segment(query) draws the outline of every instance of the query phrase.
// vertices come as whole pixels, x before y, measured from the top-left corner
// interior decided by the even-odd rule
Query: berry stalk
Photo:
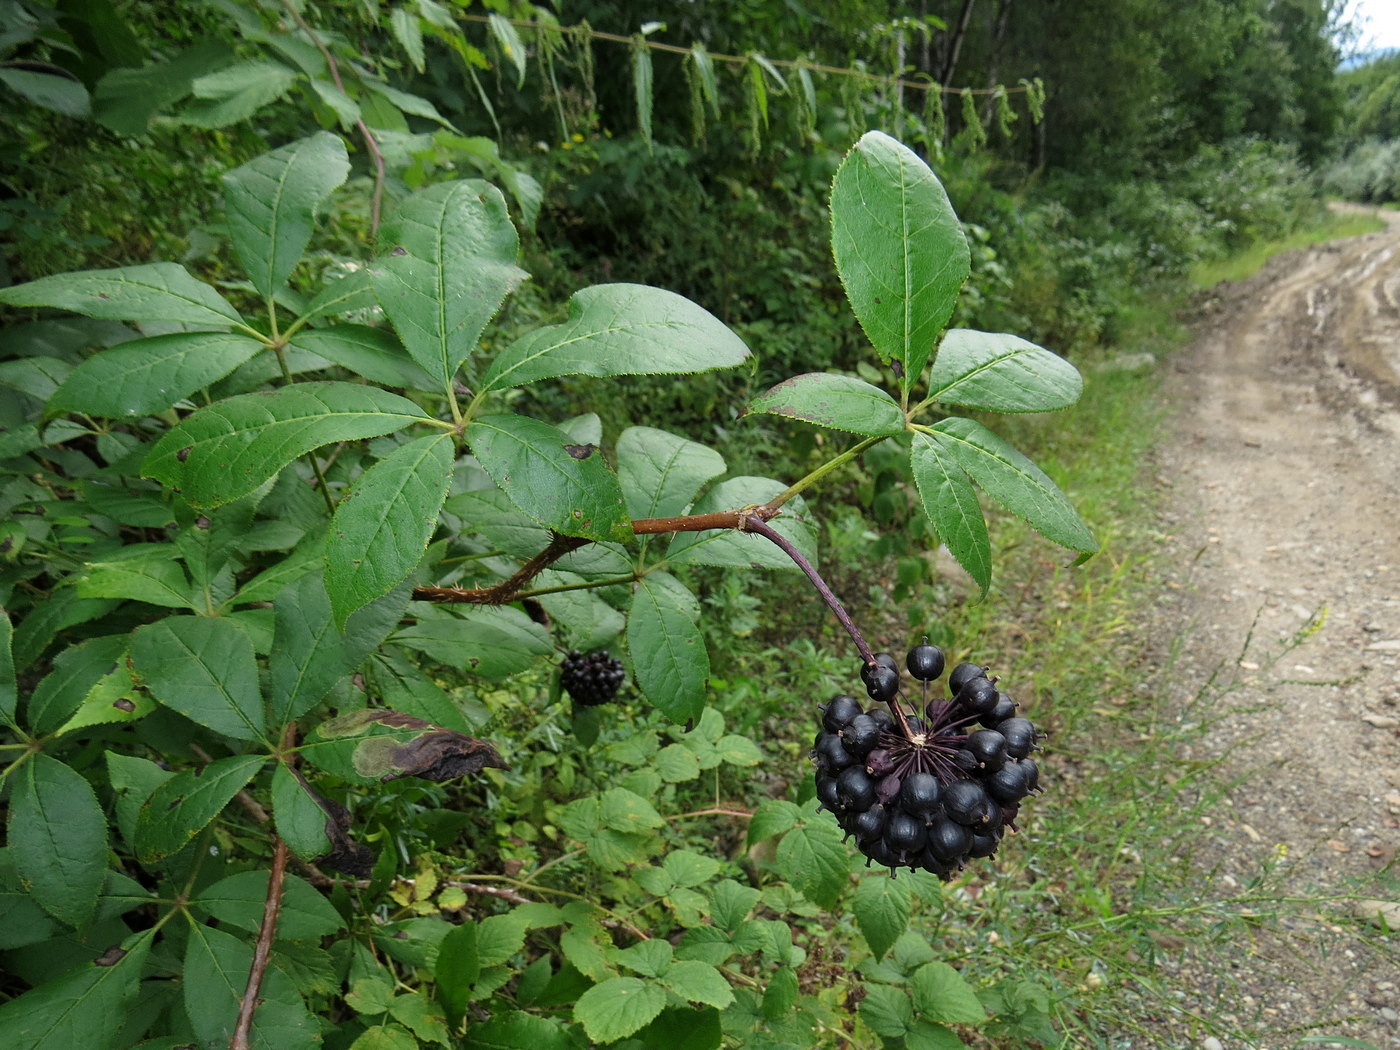
[[[742,529],[762,535],[780,548],[806,575],[838,621],[851,637],[863,661],[868,665],[876,664],[875,656],[858,628],[840,601],[815,568],[794,546],[762,519],[750,516],[745,518],[741,525]]]

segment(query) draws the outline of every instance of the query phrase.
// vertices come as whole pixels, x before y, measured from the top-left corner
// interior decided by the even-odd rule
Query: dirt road
[[[1203,820],[1196,867],[1202,896],[1256,911],[1262,920],[1224,948],[1189,945],[1167,962],[1180,1000],[1155,1043],[1125,1039],[1122,1046],[1233,1049],[1334,1045],[1400,1048],[1400,750],[1400,215],[1388,214],[1389,230],[1278,257],[1253,279],[1215,289],[1195,325],[1198,340],[1176,359],[1166,388],[1177,418],[1174,440],[1160,451],[1159,471],[1170,496],[1163,531],[1171,536],[1158,639],[1162,655],[1184,642],[1170,664],[1159,658],[1177,709],[1214,722],[1206,735],[1181,745],[1183,759],[1217,759],[1229,790]],[[1218,669],[1215,687],[1197,695]]]

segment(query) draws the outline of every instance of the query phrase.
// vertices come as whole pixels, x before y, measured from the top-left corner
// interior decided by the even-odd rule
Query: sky
[[[1369,20],[1362,25],[1361,48],[1362,52],[1386,48],[1400,48],[1400,0],[1351,0],[1346,9],[1355,21]]]

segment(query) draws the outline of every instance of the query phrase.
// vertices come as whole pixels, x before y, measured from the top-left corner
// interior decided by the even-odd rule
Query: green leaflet
[[[667,1000],[665,989],[635,977],[617,977],[603,981],[584,992],[575,1005],[574,1018],[582,1024],[590,1040],[596,1043],[610,1043],[635,1033],[662,1012]]]
[[[954,328],[945,335],[930,373],[928,400],[940,403],[1008,413],[1049,411],[1073,405],[1082,393],[1083,381],[1076,367],[1057,355],[1016,336]]]
[[[169,617],[137,629],[131,636],[130,651],[135,676],[159,702],[210,729],[247,742],[263,738],[267,730],[253,644],[247,635],[228,619],[190,616]]]
[[[342,624],[351,613],[384,594],[404,579],[421,561],[434,532],[453,475],[454,445],[451,434],[438,433],[404,444],[362,473],[338,504],[326,549],[325,583],[337,621]]]
[[[0,723],[13,729],[17,727],[16,717],[18,694],[17,680],[12,652],[13,628],[8,614],[4,609],[0,609]]]
[[[984,596],[990,586],[992,568],[990,542],[986,524],[973,483],[949,451],[933,437],[923,432],[915,432],[911,452],[911,469],[925,512],[939,538],[958,562],[972,577]]]
[[[239,395],[198,410],[165,434],[151,450],[143,464],[143,474],[179,490],[192,507],[218,506],[251,492],[299,456],[328,443],[382,435],[429,418],[418,406],[398,395],[377,388],[338,382],[309,382],[272,391]]]
[[[466,429],[466,439],[481,465],[522,511],[544,526],[562,534],[600,540],[619,540],[631,537],[632,531],[619,484],[596,445],[575,443],[563,431],[547,423],[522,415],[493,415],[475,419]]]
[[[831,197],[833,255],[850,304],[880,358],[901,366],[900,387],[907,393],[924,368],[939,335],[951,315],[960,290],[970,271],[970,254],[962,228],[941,184],[920,157],[888,135],[874,131],[866,133],[842,162],[834,182]]]
[[[607,284],[582,289],[571,297],[569,318],[564,324],[546,327],[527,334],[496,356],[482,380],[483,391],[524,385],[544,379],[567,375],[601,376],[693,373],[737,365],[748,357],[749,351],[741,339],[708,311],[676,293],[636,284]]]
[[[190,1024],[201,1043],[210,1046],[228,1046],[237,1018],[252,961],[252,948],[246,942],[222,930],[191,921],[182,974],[185,1010]],[[253,1020],[250,1046],[289,1050],[313,1050],[321,1045],[320,1026],[307,1009],[291,979],[274,964],[267,969]]]
[[[303,329],[294,335],[289,345],[294,348],[306,350],[383,386],[429,391],[437,390],[437,381],[411,359],[393,333],[385,329],[353,324],[338,324],[327,328]],[[337,283],[348,284],[349,278]]]
[[[179,773],[160,784],[142,806],[138,817],[135,836],[136,853],[143,864],[156,863],[178,852],[219,815],[227,804],[252,778],[267,760],[266,755],[241,755],[217,760],[203,767]]]
[[[877,874],[862,878],[857,887],[852,906],[856,922],[876,958],[880,958],[888,952],[908,927],[911,899],[909,880],[899,880]]]
[[[1055,483],[1027,458],[986,427],[970,419],[948,418],[931,427],[935,441],[978,485],[1009,510],[1051,540],[1069,549],[1087,553],[1097,551],[1098,545],[1081,518]]]
[[[265,347],[261,341],[242,334],[222,332],[185,332],[149,337],[110,347],[85,360],[69,374],[47,404],[50,412],[75,412],[116,418],[137,417],[162,411],[227,375]]]
[[[138,992],[142,970],[156,932],[149,930],[127,937],[118,948],[104,953],[98,961],[83,963],[55,979],[0,1005],[0,1031],[4,1031],[7,1048],[16,1050],[111,1050],[121,1029],[115,1021],[124,1018]]]
[[[436,184],[404,200],[381,234],[380,242],[395,246],[376,261],[372,277],[376,295],[414,360],[436,381],[438,390],[446,387],[507,295],[528,275],[515,265],[519,243],[500,190],[477,179]]]
[[[723,457],[711,448],[663,430],[647,427],[630,427],[619,436],[615,449],[618,478],[627,502],[628,515],[634,519],[677,516],[686,512],[699,489],[708,481],[723,474],[726,469]]]
[[[225,328],[243,323],[240,315],[214,288],[193,278],[184,267],[170,261],[96,271],[83,271],[61,274],[0,290],[0,303],[16,306],[43,306],[64,309],[94,318],[184,324]]]
[[[870,436],[890,436],[902,433],[905,428],[905,416],[897,403],[883,390],[856,378],[832,373],[808,373],[788,379],[750,401],[746,411],[788,416],[825,427]]]
[[[265,300],[281,289],[300,260],[312,233],[316,211],[349,174],[348,156],[342,139],[328,132],[321,133],[262,155],[223,176],[226,217],[233,248],[254,287]]]
[[[779,842],[775,858],[778,870],[812,902],[825,909],[832,909],[847,880],[849,854],[842,840],[842,834],[835,822],[816,812],[813,801],[803,808],[803,822],[787,832]]]
[[[391,643],[425,653],[439,663],[464,670],[487,679],[499,679],[532,667],[539,658],[554,651],[548,631],[515,607],[456,606],[450,609],[440,607],[427,615],[420,615],[416,623],[400,628],[389,639]]]
[[[88,781],[67,765],[42,753],[32,755],[15,778],[8,825],[8,841],[17,871],[44,910],[72,927],[82,927],[92,918],[107,869],[107,820]]]
[[[653,572],[644,577],[636,586],[627,623],[627,644],[637,684],[649,701],[674,722],[684,724],[699,718],[705,704],[705,691],[710,669],[709,657],[702,632],[698,624],[698,605],[693,595],[669,573]]]

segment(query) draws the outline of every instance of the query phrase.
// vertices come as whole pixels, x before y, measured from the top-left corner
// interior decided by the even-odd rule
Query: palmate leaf
[[[1098,545],[1081,518],[1055,483],[1027,458],[986,427],[972,420],[956,417],[943,420],[931,428],[933,439],[983,490],[1047,538],[1069,549],[1085,553],[1097,551]]]
[[[454,443],[449,433],[425,436],[400,447],[362,473],[338,504],[326,550],[325,582],[337,622],[343,623],[351,613],[389,591],[410,574],[422,558],[436,526],[453,475]]]
[[[291,338],[290,347],[309,351],[382,386],[428,391],[438,389],[435,380],[411,359],[397,338],[386,329],[350,324],[338,324],[326,328],[302,329]],[[348,284],[349,278],[337,283]]]
[[[15,306],[53,307],[99,319],[178,323],[223,328],[243,323],[240,314],[214,288],[194,278],[184,267],[170,261],[96,271],[81,271],[55,275],[0,290],[0,303]]]
[[[420,408],[405,398],[377,388],[342,382],[310,382],[271,391],[236,396],[198,410],[165,434],[153,447],[143,464],[143,474],[181,491],[188,503],[197,507],[218,506],[253,491],[298,456],[328,443],[382,435],[429,418]]]
[[[748,349],[741,339],[708,311],[678,294],[653,287],[631,284],[606,284],[582,289],[570,298],[570,316],[565,323],[530,332],[497,355],[482,380],[483,391],[524,385],[544,379],[567,375],[608,376],[650,374],[688,374],[737,365],[748,357]]]
[[[562,534],[600,540],[622,540],[633,535],[619,483],[596,446],[575,444],[565,432],[545,422],[521,415],[495,415],[478,418],[467,426],[465,437],[478,461],[518,507],[537,522]]]
[[[922,432],[915,432],[911,452],[911,470],[926,514],[940,540],[957,561],[972,577],[984,596],[990,587],[991,573],[990,537],[974,485],[950,452],[933,437]]]
[[[953,328],[945,335],[930,373],[928,400],[944,404],[1009,413],[1050,411],[1074,404],[1082,393],[1083,381],[1076,367],[1050,351],[1013,335]]]
[[[941,184],[920,157],[888,135],[873,131],[864,135],[843,161],[834,180],[831,198],[833,255],[849,301],[868,338],[882,358],[899,365],[901,386],[906,392],[919,377],[941,331],[951,316],[958,294],[970,271],[970,252],[959,221]]]
[[[160,412],[229,374],[264,347],[261,341],[239,333],[215,332],[187,332],[162,335],[119,344],[86,359],[69,374],[50,399],[47,406],[50,413],[69,411],[116,418],[135,417]]]
[[[746,411],[788,416],[825,427],[870,436],[891,436],[904,432],[905,416],[899,405],[884,391],[857,378],[831,373],[807,373],[786,380],[750,401]]]
[[[263,155],[223,175],[226,216],[233,248],[255,289],[267,300],[282,287],[299,261],[311,235],[316,212],[334,189],[343,183],[349,172],[348,156],[342,139],[328,132],[322,132]]]
[[[446,387],[507,295],[528,275],[517,267],[518,239],[501,192],[484,181],[468,180],[436,184],[405,199],[381,235],[381,242],[395,246],[375,262],[372,278],[376,294],[414,360],[437,382],[439,390]]]

